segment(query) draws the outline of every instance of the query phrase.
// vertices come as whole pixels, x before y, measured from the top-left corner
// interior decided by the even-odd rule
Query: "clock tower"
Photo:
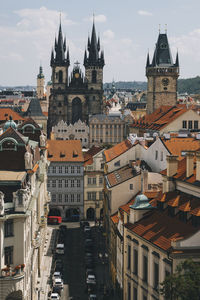
[[[151,64],[150,62],[149,53],[147,57],[146,70],[146,75],[148,80],[147,95],[147,113],[150,114],[154,112],[158,108],[163,105],[176,105],[177,99],[177,81],[179,74],[179,65],[178,52],[177,54],[175,64],[173,61],[168,41],[167,34],[166,33],[162,34],[160,32],[158,38],[156,45],[153,58]]]

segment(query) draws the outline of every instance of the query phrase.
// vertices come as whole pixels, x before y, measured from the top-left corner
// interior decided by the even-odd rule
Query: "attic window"
[[[17,150],[16,147],[15,143],[13,141],[9,140],[5,141],[4,141],[2,145],[2,150],[12,150],[16,151]]]
[[[76,150],[74,150],[73,153],[73,157],[78,157],[78,154]]]
[[[49,158],[54,156],[53,155],[51,152],[50,152],[48,152],[48,156]]]
[[[161,43],[160,46],[161,49],[167,49],[167,44],[165,43]]]
[[[24,132],[27,133],[33,133],[34,131],[33,127],[29,126],[28,126],[24,128]]]
[[[60,157],[65,157],[65,153],[64,152],[60,152]]]

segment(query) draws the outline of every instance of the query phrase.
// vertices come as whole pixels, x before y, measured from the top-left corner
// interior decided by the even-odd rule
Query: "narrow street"
[[[69,285],[69,296],[74,300],[88,300],[89,294],[88,296],[86,281],[85,251],[85,247],[84,246],[86,237],[83,228],[80,228],[79,223],[64,223],[67,227],[65,238],[65,254],[62,259],[63,259],[64,272],[63,273],[64,284]],[[101,232],[98,227],[93,226],[91,230],[91,237],[93,241],[94,249],[93,247],[94,267],[94,271],[96,275],[96,287],[94,292],[97,296],[97,300],[108,300],[117,299],[111,296],[109,273],[108,260],[105,256],[104,238]]]

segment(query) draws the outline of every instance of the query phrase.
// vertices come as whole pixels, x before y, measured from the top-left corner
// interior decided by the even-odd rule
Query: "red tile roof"
[[[106,162],[108,162],[112,160],[125,152],[134,146],[134,144],[133,146],[129,140],[125,140],[109,149],[105,150],[104,153],[106,160]]]
[[[154,211],[146,214],[142,219],[137,222],[133,224],[129,223],[125,225],[126,228],[144,239],[152,243],[162,249],[166,251],[170,250],[171,246],[171,242],[178,239],[183,239],[193,234],[199,230],[199,228],[195,228],[191,225],[180,221],[176,218],[168,217],[167,212],[163,213],[154,210]]]
[[[189,151],[197,151],[200,147],[200,140],[198,140],[193,137],[183,138],[175,137],[171,137],[170,140],[166,140],[163,138],[161,138],[162,141],[171,154],[174,155],[179,156],[179,159],[183,159],[183,157],[181,155],[182,152]]]
[[[119,221],[118,212],[117,212],[110,217],[112,221],[114,224],[118,224]]]
[[[82,152],[82,148],[80,140],[48,140],[47,143],[48,155],[48,159],[49,161],[64,162],[62,161],[69,162],[67,161],[74,162],[82,162],[84,161]]]
[[[124,167],[122,167],[122,168],[112,172],[106,175],[106,179],[110,187],[112,187],[119,184],[140,174],[140,172],[136,173],[133,173],[132,167],[126,166]]]
[[[129,126],[136,128],[145,129],[149,129],[159,131],[187,111],[192,109],[195,107],[191,106],[190,108],[187,108],[187,106],[183,104],[179,104],[175,106],[162,106],[156,110],[151,114],[143,116],[143,117],[136,121],[131,125]]]
[[[93,163],[93,156],[95,155],[103,149],[104,148],[98,147],[94,145],[94,146],[91,147],[87,152],[83,152],[84,160],[84,166],[89,165]]]
[[[22,117],[17,113],[11,109],[9,108],[0,108],[0,121],[4,121],[9,120],[10,115],[14,121],[22,121],[25,119]]]

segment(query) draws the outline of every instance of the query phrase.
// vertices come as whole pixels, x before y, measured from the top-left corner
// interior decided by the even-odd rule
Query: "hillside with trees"
[[[178,92],[182,94],[182,93],[195,94],[200,94],[200,76],[198,76],[194,78],[183,79],[179,79],[178,82]],[[115,82],[115,85],[116,89],[125,89],[140,90],[142,91],[147,89],[147,82],[135,81],[131,82],[119,81],[120,82]],[[105,88],[109,87],[110,89],[112,87],[112,83],[105,83],[104,85],[104,89]]]

